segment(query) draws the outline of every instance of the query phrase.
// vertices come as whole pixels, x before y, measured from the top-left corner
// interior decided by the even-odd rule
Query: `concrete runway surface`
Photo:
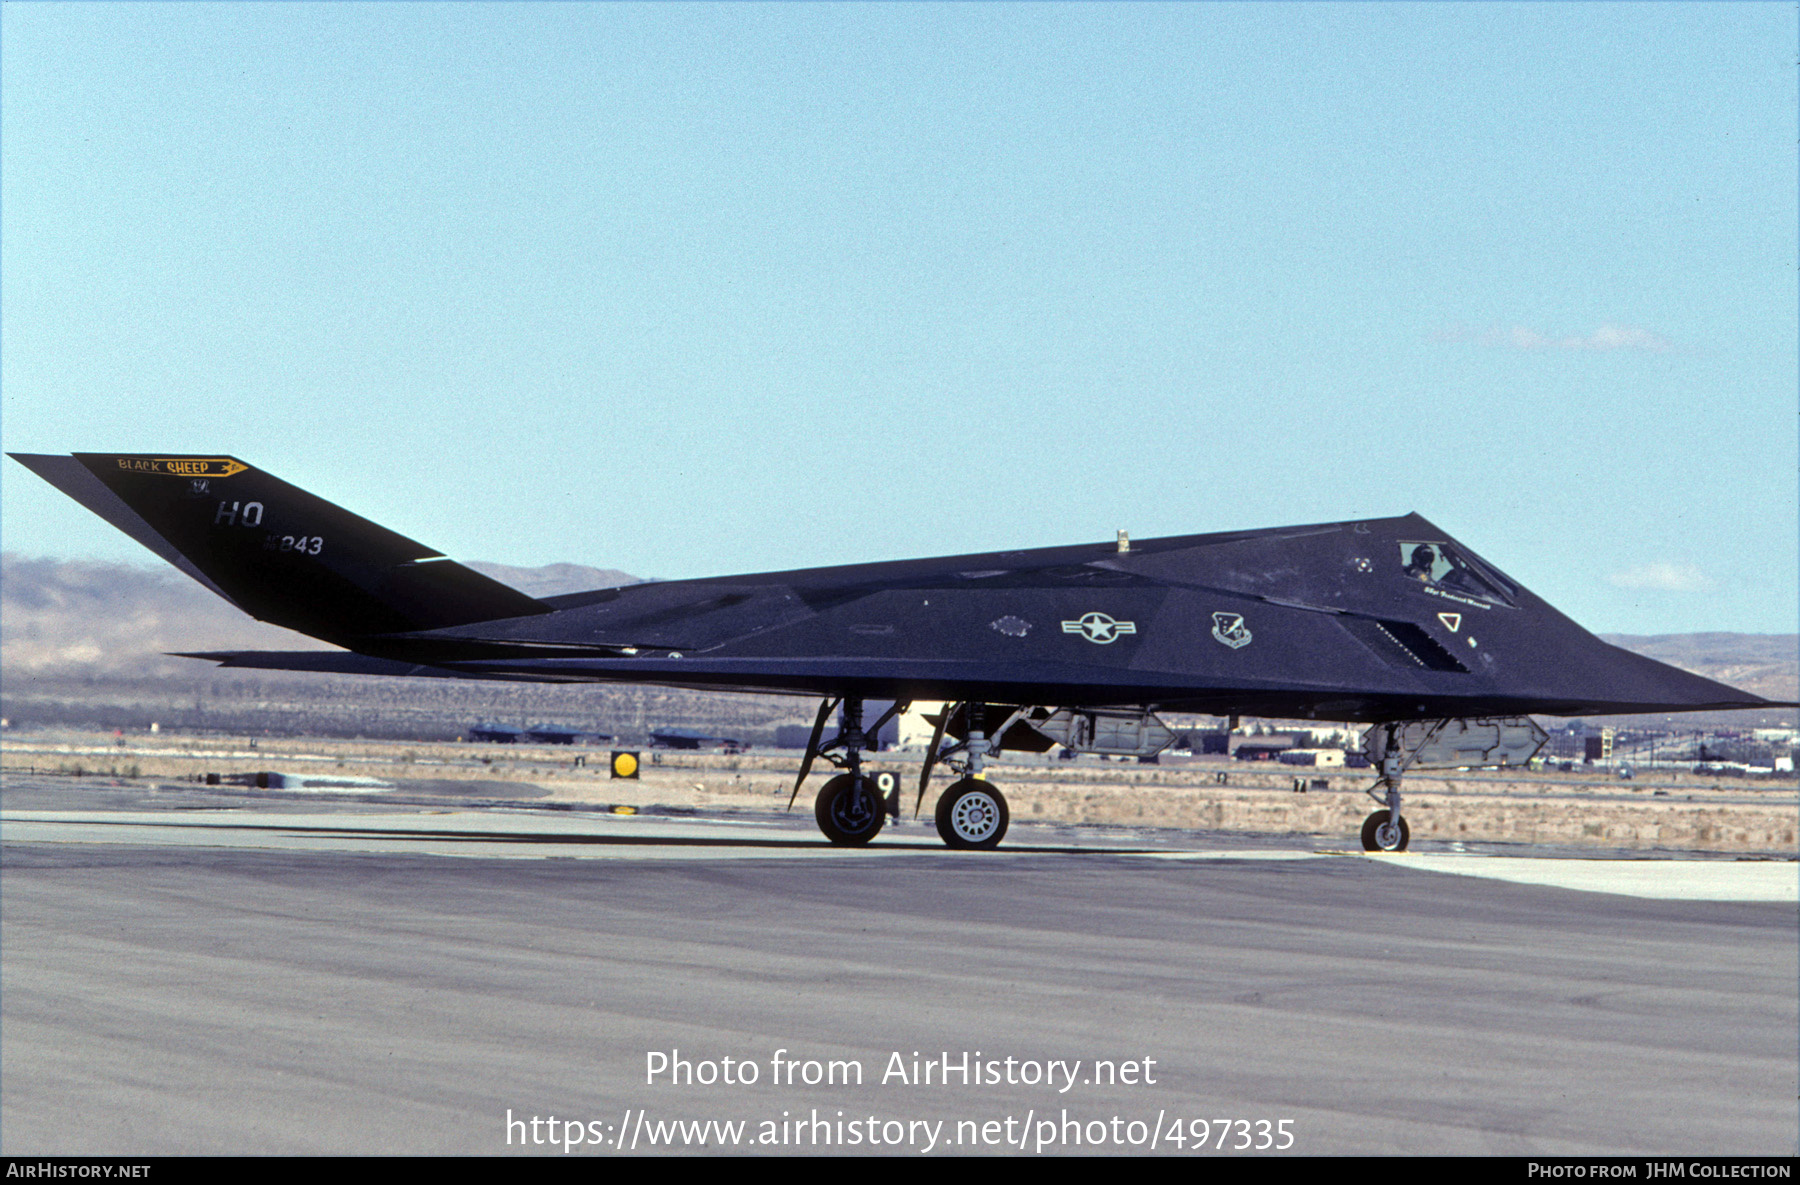
[[[793,816],[613,816],[404,792],[382,801],[8,776],[0,790],[0,1151],[8,1155],[366,1152],[591,1155],[680,1150],[921,1154],[972,1153],[1794,1155],[1800,1123],[1800,878],[1792,861],[1576,858],[1566,854],[1435,851],[1383,858],[1320,851],[1297,840],[1103,828],[1016,827],[1001,853],[951,853],[910,819],[862,852],[828,848],[803,809]]]

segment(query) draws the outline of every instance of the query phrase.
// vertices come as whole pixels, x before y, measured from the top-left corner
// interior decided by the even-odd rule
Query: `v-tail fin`
[[[444,557],[435,551],[228,456],[77,454],[68,456],[13,453],[13,458],[219,595],[260,619],[345,646],[369,636],[431,629],[549,612],[547,605]]]

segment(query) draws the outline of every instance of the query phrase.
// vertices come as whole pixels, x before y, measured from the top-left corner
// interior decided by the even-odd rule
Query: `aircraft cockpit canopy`
[[[1399,542],[1401,567],[1407,576],[1430,587],[1500,605],[1515,606],[1512,587],[1503,579],[1472,561],[1447,542],[1414,540]]]

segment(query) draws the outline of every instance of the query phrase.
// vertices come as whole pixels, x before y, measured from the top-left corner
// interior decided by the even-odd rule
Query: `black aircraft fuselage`
[[[1421,516],[1403,517],[642,584],[533,599],[230,457],[12,454],[23,464],[254,616],[337,644],[343,651],[201,653],[225,666],[505,680],[655,684],[696,689],[804,694],[847,702],[942,700],[956,705],[949,735],[985,739],[983,717],[1011,708],[1190,712],[1375,723],[1758,708],[1771,702],[1603,643]],[[852,720],[847,740],[853,781],[861,722]]]

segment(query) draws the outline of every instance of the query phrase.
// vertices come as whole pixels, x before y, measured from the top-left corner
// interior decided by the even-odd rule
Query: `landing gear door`
[[[1395,755],[1411,755],[1405,766],[1410,769],[1481,767],[1513,768],[1526,765],[1549,737],[1529,716],[1512,717],[1414,721],[1393,727]],[[1389,756],[1389,725],[1374,725],[1364,735],[1361,749],[1373,767],[1380,768],[1383,758]]]
[[[1176,739],[1176,734],[1152,713],[1144,713],[1098,710],[1059,709],[1046,719],[1030,722],[1037,731],[1076,752],[1116,755],[1150,756],[1160,752]]]

